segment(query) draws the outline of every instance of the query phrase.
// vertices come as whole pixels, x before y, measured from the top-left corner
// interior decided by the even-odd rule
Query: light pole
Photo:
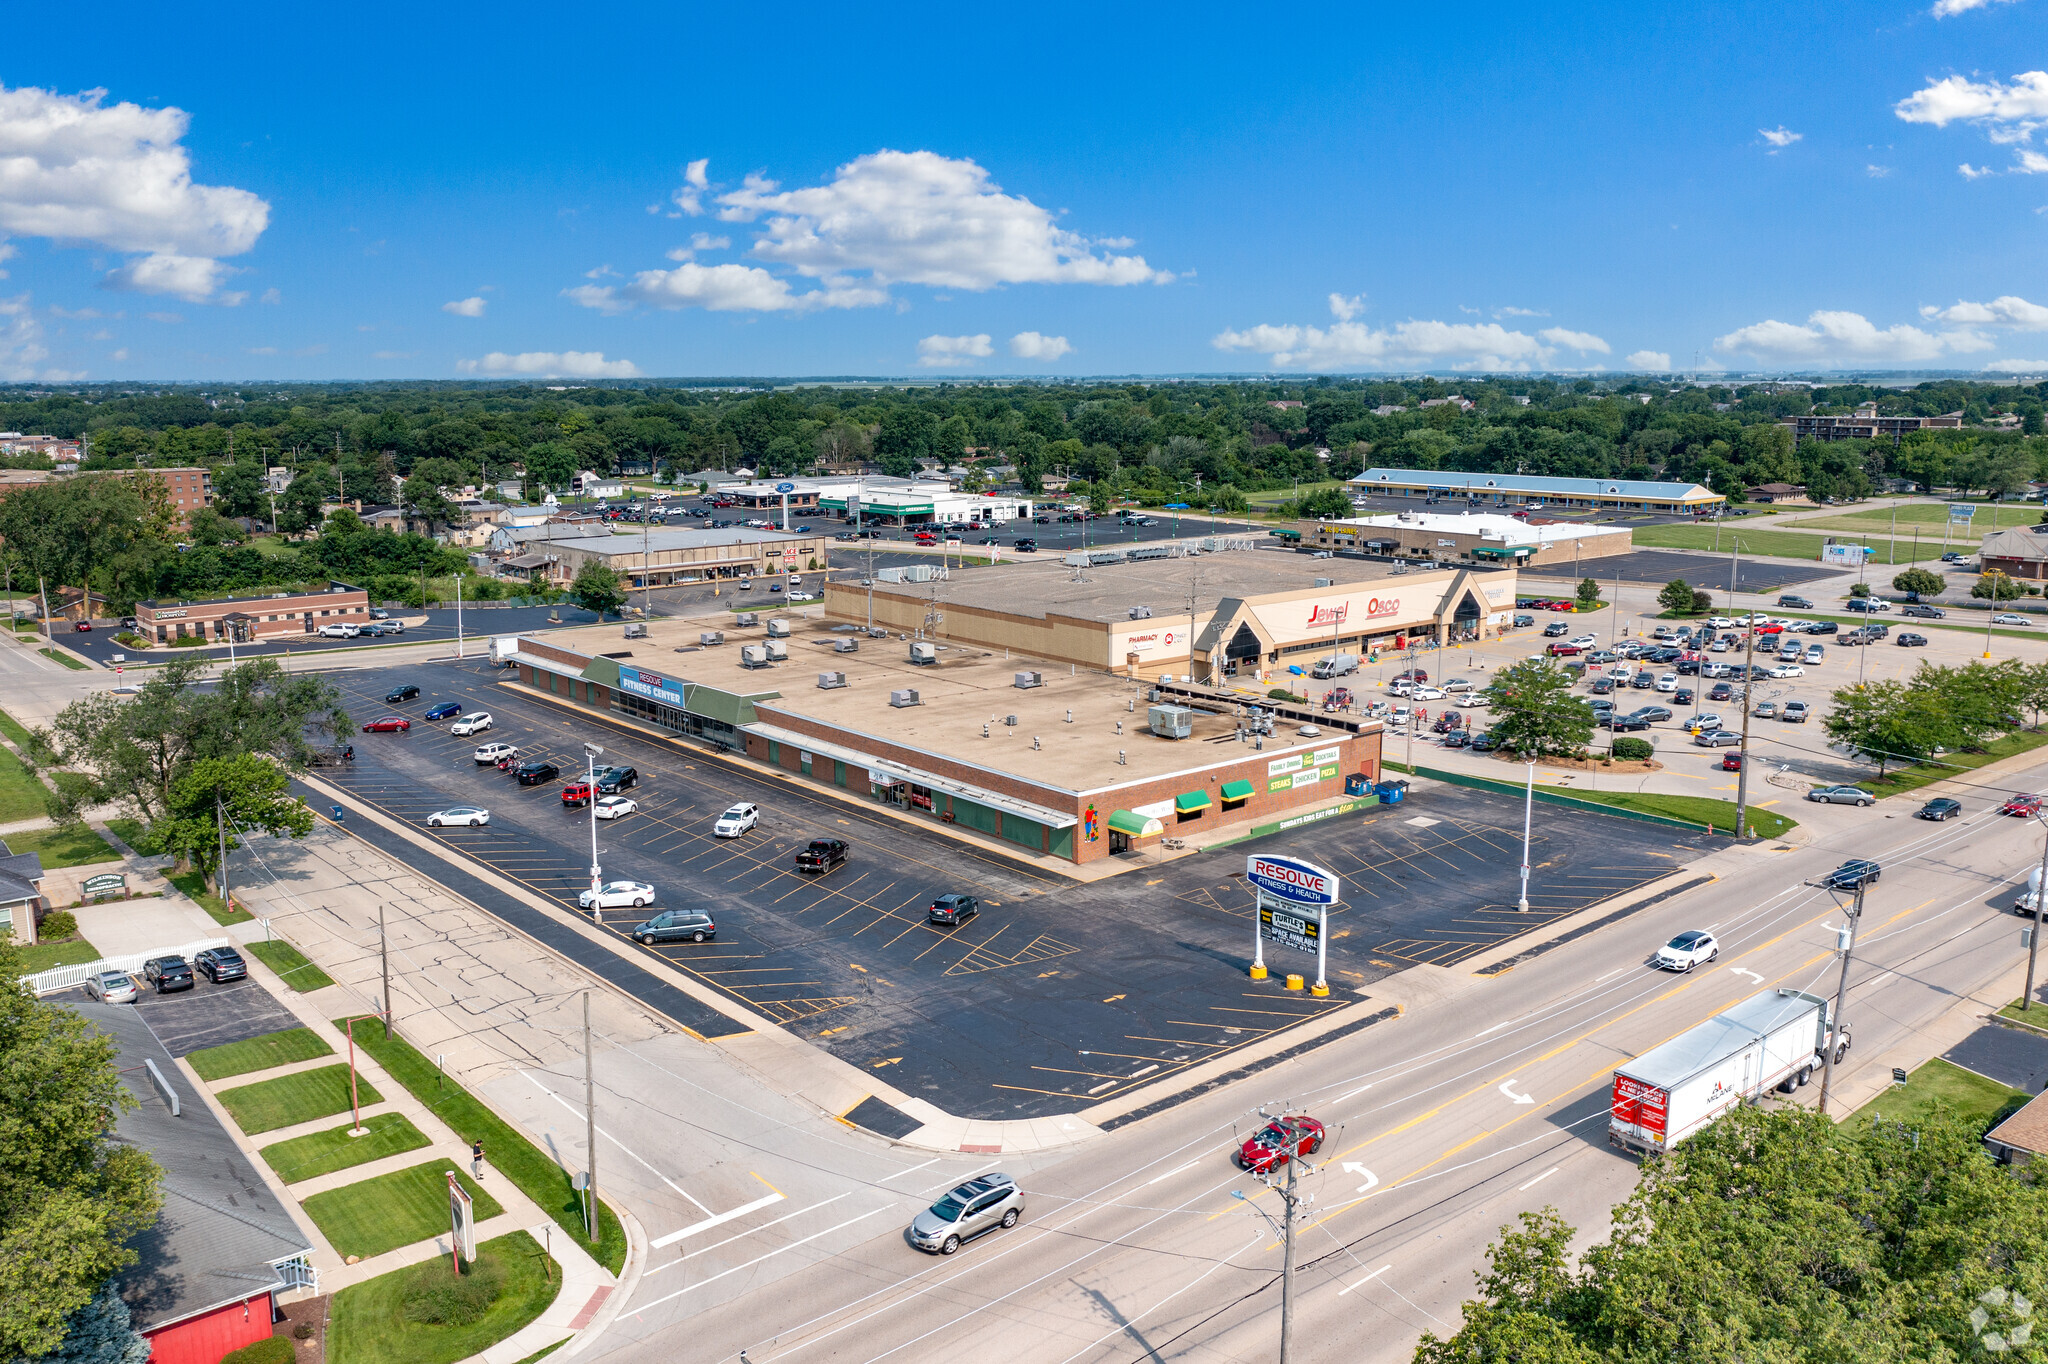
[[[590,806],[591,872],[591,911],[594,922],[601,919],[601,890],[602,886],[597,837],[595,773],[596,759],[606,751],[602,746],[586,742],[582,747],[586,755]]]
[[[1527,783],[1525,794],[1524,846],[1520,869],[1520,894],[1516,908],[1518,913],[1527,913],[1529,908],[1528,890],[1531,850],[1531,831],[1533,808],[1533,784],[1536,765],[1532,758],[1527,765]]]
[[[2021,1002],[2022,1011],[2030,1011],[2035,979],[2038,948],[2043,922],[2043,903],[2048,900],[2048,840],[2044,840],[2044,849],[2039,877],[2033,888],[2034,910],[2034,926],[2029,938],[2029,952],[2026,985]],[[2048,821],[2044,821],[2041,813],[2037,811],[2034,817],[2048,832]]]
[[[1753,708],[1750,700],[1752,693],[1754,643],[1756,632],[1755,612],[1751,611],[1746,618],[1745,669],[1740,695],[1743,714],[1737,789],[1737,804],[1735,837],[1739,840],[1746,836],[1748,760],[1749,725]]]

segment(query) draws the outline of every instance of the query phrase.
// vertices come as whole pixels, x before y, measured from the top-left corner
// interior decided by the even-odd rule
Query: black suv
[[[845,841],[834,839],[816,839],[796,854],[795,866],[798,871],[823,873],[845,861],[849,850]]]
[[[171,955],[148,960],[143,969],[144,982],[151,983],[159,994],[193,989],[196,983],[193,969],[181,956]]]
[[[676,941],[686,939],[701,943],[716,936],[715,923],[709,915],[700,911],[684,910],[673,910],[662,912],[631,929],[631,937],[640,944]]]
[[[247,978],[246,964],[241,956],[231,947],[206,948],[195,955],[195,966],[214,983]]]
[[[384,698],[387,703],[397,703],[416,698],[420,696],[420,687],[413,685],[402,685],[392,689]]]
[[[600,794],[615,794],[637,785],[638,779],[637,769],[631,766],[613,766],[599,769],[596,775],[596,787]]]
[[[950,893],[936,897],[928,911],[927,919],[930,923],[957,925],[978,913],[978,903],[975,897],[963,894]]]
[[[560,774],[559,768],[551,762],[536,760],[519,765],[514,771],[519,784],[523,786],[537,785],[555,780]]]

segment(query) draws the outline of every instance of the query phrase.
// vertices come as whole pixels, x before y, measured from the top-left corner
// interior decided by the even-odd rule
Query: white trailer
[[[510,636],[493,636],[490,642],[490,658],[495,663],[505,664],[513,661],[518,650],[521,637],[516,635]]]
[[[1806,1083],[1824,1063],[1826,1047],[1834,1044],[1838,1063],[1850,1045],[1849,1029],[1843,1028],[1837,1041],[1830,1034],[1827,999],[1788,988],[1763,991],[1614,1071],[1609,1143],[1646,1154],[1669,1149],[1739,1103],[1758,1099],[1773,1086],[1787,1093]]]

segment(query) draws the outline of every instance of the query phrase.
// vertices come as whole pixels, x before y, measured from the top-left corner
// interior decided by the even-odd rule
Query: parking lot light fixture
[[[591,913],[594,921],[601,920],[601,871],[597,838],[595,776],[595,760],[605,752],[603,746],[586,742],[583,746],[587,763],[587,782],[589,798],[591,851]]]
[[[1533,785],[1536,765],[1533,758],[1527,763],[1527,783],[1525,794],[1524,846],[1520,869],[1520,894],[1516,908],[1518,913],[1527,913],[1529,909],[1528,886],[1530,866],[1531,831],[1533,808]]]
[[[2048,840],[2044,840],[2044,847],[2039,877],[2034,887],[2034,928],[2029,940],[2029,951],[2026,984],[2021,1000],[2021,1011],[2030,1011],[2036,976],[2036,962],[2040,937],[2042,931],[2044,901],[2048,901]],[[2048,822],[2040,810],[2036,810],[2033,817],[2044,827],[2044,833],[2048,833]]]

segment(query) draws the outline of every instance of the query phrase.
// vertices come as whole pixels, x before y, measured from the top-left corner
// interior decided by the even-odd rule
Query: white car
[[[1402,679],[1389,684],[1387,690],[1390,695],[1405,698],[1411,696],[1415,689],[1414,684],[1408,680]]]
[[[2027,626],[2033,624],[2028,618],[2014,613],[1998,613],[1991,618],[1993,624],[2002,625]]]
[[[579,893],[578,904],[582,909],[624,907],[641,908],[653,902],[656,890],[649,884],[629,881],[617,881],[603,884],[595,895],[589,889]]]
[[[1474,690],[1461,695],[1456,702],[1458,706],[1466,708],[1486,708],[1492,706],[1492,701],[1487,693]]]
[[[1597,636],[1593,634],[1584,634],[1571,639],[1567,642],[1572,646],[1584,649],[1590,649],[1597,646]]]
[[[488,824],[490,819],[489,811],[481,807],[469,806],[456,806],[429,814],[425,822],[430,827],[464,826],[474,828]]]
[[[318,632],[321,637],[351,639],[358,638],[361,633],[361,627],[351,624],[328,624],[320,627]]]
[[[1785,663],[1773,667],[1768,670],[1768,675],[1773,678],[1786,678],[1804,676],[1804,667],[1794,663]]]
[[[512,745],[499,742],[494,742],[477,747],[473,752],[474,761],[478,765],[494,764],[504,759],[516,756],[518,750]]]
[[[594,816],[599,819],[613,819],[638,811],[637,802],[627,797],[614,795],[603,797],[597,801],[593,809]]]
[[[1736,622],[1732,619],[1724,616],[1712,616],[1707,622],[1710,628],[1717,630],[1725,630],[1734,628]]]
[[[1672,693],[1678,689],[1679,679],[1676,673],[1668,672],[1661,675],[1655,683],[1655,690],[1661,693]]]
[[[1661,969],[1689,972],[1697,966],[1715,960],[1718,956],[1718,943],[1710,933],[1702,931],[1689,931],[1680,934],[1659,949],[1655,956],[1655,965]]]
[[[458,737],[469,736],[491,729],[493,725],[493,717],[484,711],[460,715],[450,726],[449,731],[451,735]]]
[[[1447,693],[1440,689],[1428,686],[1424,686],[1414,689],[1410,694],[1411,699],[1419,701],[1434,701],[1446,699]]]
[[[721,814],[714,826],[714,836],[724,838],[736,837],[755,828],[759,821],[759,810],[757,805],[750,803],[742,803],[731,807]]]
[[[786,597],[786,601],[797,603],[809,602],[817,599],[814,595],[801,591],[790,591]]]

